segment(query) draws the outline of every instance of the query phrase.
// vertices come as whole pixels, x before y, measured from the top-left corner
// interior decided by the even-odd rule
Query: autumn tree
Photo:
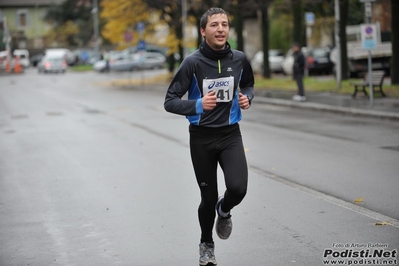
[[[148,7],[145,2],[138,0],[102,0],[100,3],[102,9],[99,16],[106,21],[101,31],[101,35],[111,43],[120,47],[126,47],[128,44],[125,39],[125,35],[128,31],[132,36],[132,45],[138,42],[140,36],[136,29],[137,23],[144,23],[146,29],[143,33],[143,37],[151,32],[154,26],[149,21],[151,17]]]

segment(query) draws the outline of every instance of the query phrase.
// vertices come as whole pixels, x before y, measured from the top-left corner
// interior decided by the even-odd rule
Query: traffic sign
[[[305,15],[305,21],[307,26],[313,26],[315,22],[315,14],[312,12],[306,12]]]
[[[370,50],[375,49],[377,45],[377,28],[375,24],[362,24],[361,27],[361,35],[362,45],[363,49]]]
[[[132,41],[132,37],[133,37],[131,32],[127,31],[126,33],[125,31],[124,38],[125,42],[131,42]]]
[[[144,31],[145,25],[143,22],[138,22],[136,26],[138,32],[142,33]]]
[[[141,51],[145,51],[146,49],[146,42],[144,40],[140,40],[137,45],[137,50]]]

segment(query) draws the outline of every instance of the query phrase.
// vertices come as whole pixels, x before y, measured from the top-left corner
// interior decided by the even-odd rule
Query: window
[[[29,15],[28,10],[24,9],[19,9],[21,10],[17,10],[16,19],[17,20],[16,23],[17,27],[21,28],[25,28],[29,26]]]

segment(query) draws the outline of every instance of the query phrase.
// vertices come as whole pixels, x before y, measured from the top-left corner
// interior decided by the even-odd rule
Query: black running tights
[[[215,218],[215,207],[218,197],[217,170],[218,162],[223,172],[226,188],[224,195],[224,200],[221,207],[224,212],[228,212],[242,201],[247,191],[248,175],[247,164],[239,124],[217,128],[210,128],[190,125],[190,148],[192,161],[197,181],[201,194],[201,202],[198,211],[200,227],[201,227],[201,242],[213,242],[212,234]]]

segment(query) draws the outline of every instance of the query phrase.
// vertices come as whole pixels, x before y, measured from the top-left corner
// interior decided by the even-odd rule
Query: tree
[[[170,34],[177,41],[177,45],[169,46],[169,52],[170,54],[168,58],[169,66],[170,66],[169,71],[173,72],[175,61],[174,57],[174,53],[179,52],[180,56],[180,61],[184,60],[182,17],[182,12],[181,1],[171,0],[146,0],[147,5],[151,8],[160,12],[160,16],[161,20],[165,22],[168,26]],[[202,42],[202,38],[199,29],[199,22],[201,17],[206,10],[213,6],[220,6],[216,0],[207,0],[201,1],[189,1],[188,10],[187,12],[189,16],[188,20],[195,24],[198,28],[198,46]],[[231,7],[231,1],[224,1],[224,3],[221,7],[228,11],[225,7]]]
[[[64,43],[62,45],[85,45],[92,39],[93,23],[89,23],[92,19],[91,9],[92,11],[91,1],[87,0],[84,1],[80,0],[66,0],[59,5],[54,5],[49,8],[44,18],[48,22],[53,25],[53,29],[50,33],[49,38],[55,41]],[[62,36],[61,31],[68,34],[68,36]]]
[[[74,35],[75,37],[78,32],[79,34],[79,30],[78,26],[72,21],[68,21],[63,24],[57,27],[52,29],[47,35],[47,40],[50,44],[54,44],[55,43],[59,46],[66,46],[71,44],[71,38],[72,40]]]
[[[237,37],[237,47],[233,47],[237,49],[237,50],[244,51],[245,47],[245,40],[243,36],[244,27],[244,23],[245,19],[252,18],[256,18],[257,14],[257,10],[259,10],[260,5],[259,1],[253,0],[234,0],[231,5],[226,4],[225,10],[233,15],[232,26],[235,30]],[[229,11],[232,10],[232,12]]]
[[[394,84],[399,84],[399,18],[398,14],[399,10],[399,1],[397,0],[391,0],[391,30],[392,50],[391,73],[391,83]]]
[[[181,61],[184,57],[183,40],[182,15],[181,1],[165,0],[160,0],[156,1],[152,0],[146,1],[147,5],[154,10],[158,10],[161,20],[165,22],[168,25],[170,38],[175,40],[175,42],[167,42],[168,50],[168,56],[169,72],[172,73],[174,72],[175,64],[175,60],[174,53],[179,52]]]
[[[150,22],[149,24],[150,15],[147,4],[140,0],[102,0],[100,4],[103,10],[100,13],[100,17],[106,20],[106,21],[101,32],[102,36],[108,40],[113,44],[119,45],[121,47],[125,47],[128,45],[125,40],[125,32],[130,31],[133,37],[133,43],[137,43],[140,36],[139,32],[135,31],[137,23],[144,23],[146,26],[144,35],[151,31]]]
[[[303,42],[306,39],[302,37],[302,32],[304,31],[303,22],[303,15],[304,17],[303,9],[302,0],[291,0],[291,4],[293,19],[293,40],[301,44],[301,46],[305,46],[307,41]]]
[[[269,21],[268,14],[269,0],[262,0],[260,8],[261,12],[261,26],[262,24],[261,31],[262,38],[263,54],[263,74],[262,72],[263,77],[270,78],[269,56]]]
[[[242,5],[242,0],[237,0],[235,1],[234,2],[234,8],[233,6],[234,12],[233,11],[234,16],[233,23],[234,23],[234,27],[236,31],[237,35],[237,49],[243,51],[244,49],[244,40],[242,32],[243,32],[243,24]]]

